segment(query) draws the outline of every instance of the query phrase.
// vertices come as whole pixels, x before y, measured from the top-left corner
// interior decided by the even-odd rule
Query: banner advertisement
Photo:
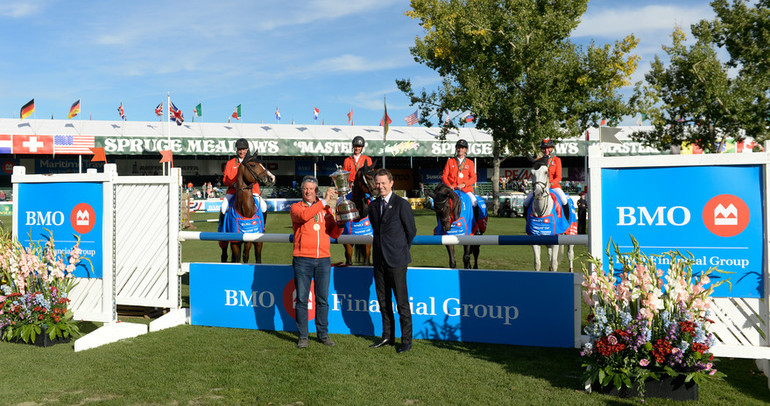
[[[762,203],[762,165],[738,165],[733,166],[696,166],[686,167],[614,168],[601,170],[602,194],[602,245],[606,246],[610,240],[619,245],[621,252],[628,252],[632,248],[630,236],[636,237],[644,254],[663,254],[672,250],[691,254],[694,261],[693,271],[700,272],[715,267],[725,273],[713,272],[710,276],[712,283],[728,279],[730,284],[725,283],[715,289],[713,297],[728,297],[761,298],[763,294],[762,270],[765,259],[763,240],[764,213]],[[664,270],[668,269],[667,258],[655,256],[656,266]],[[608,262],[605,252],[602,260],[606,270]]]
[[[560,273],[410,268],[407,274],[413,320],[413,338],[418,339],[477,342],[569,348],[574,347],[574,274]],[[288,265],[266,265],[191,263],[190,268],[190,300],[191,324],[210,326],[285,331],[297,331],[293,303],[295,295],[292,266]],[[380,337],[382,330],[380,311],[376,295],[371,267],[333,267],[329,296],[329,332],[333,334],[351,334]],[[315,302],[311,292],[309,311],[309,330],[314,333]],[[400,330],[397,323],[396,337],[400,337]]]
[[[24,247],[30,247],[32,243],[43,246],[51,235],[55,244],[57,256],[64,254],[68,260],[72,248],[80,237],[81,256],[86,257],[90,261],[81,261],[74,273],[74,277],[89,278],[102,278],[103,250],[103,183],[79,182],[64,182],[60,183],[19,183],[18,188],[18,213],[14,213],[14,220],[18,226],[18,240]]]

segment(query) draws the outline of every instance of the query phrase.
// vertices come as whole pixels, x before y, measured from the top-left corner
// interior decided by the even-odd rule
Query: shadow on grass
[[[724,379],[724,381],[739,392],[762,402],[767,402],[768,398],[767,377],[758,369],[754,360],[746,359],[722,359],[716,364],[716,368],[727,375]]]
[[[265,330],[257,330],[262,333],[270,335],[283,340],[288,341],[293,343],[297,341],[298,337],[296,333],[283,331]]]
[[[507,372],[546,380],[554,387],[578,390],[583,390],[583,385],[581,378],[583,371],[578,349],[529,347],[498,344],[472,343],[449,341],[425,341],[437,348],[451,350],[468,354],[476,358],[503,365]],[[549,368],[542,368],[543,365],[549,365]]]

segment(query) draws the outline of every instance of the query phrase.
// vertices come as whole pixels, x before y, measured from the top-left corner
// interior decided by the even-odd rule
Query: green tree
[[[415,38],[415,45],[409,49],[416,60],[435,70],[442,78],[442,85],[434,91],[415,91],[409,79],[397,80],[397,85],[410,99],[412,104],[420,107],[421,123],[426,126],[441,125],[445,136],[451,128],[462,124],[458,116],[446,123],[444,119],[448,113],[470,111],[476,118],[476,128],[489,131],[496,143],[493,180],[499,177],[500,150],[516,154],[537,151],[539,140],[549,137],[556,139],[578,136],[604,118],[622,117],[629,109],[616,91],[628,83],[628,78],[636,68],[638,57],[629,54],[638,42],[632,35],[612,45],[597,46],[592,43],[584,49],[570,41],[569,35],[577,26],[587,6],[587,0],[545,1],[541,0],[413,0],[407,15],[417,20],[425,30],[424,36]],[[493,191],[497,193],[497,182],[493,182]]]
[[[662,150],[683,143],[696,144],[706,151],[713,152],[721,151],[727,137],[741,139],[748,135],[761,142],[767,139],[770,116],[768,64],[770,60],[770,16],[766,0],[758,2],[757,7],[749,8],[743,0],[735,0],[730,7],[725,0],[718,0],[711,3],[718,17],[712,21],[702,21],[691,27],[695,40],[694,44],[686,46],[686,34],[678,27],[672,33],[672,46],[662,46],[670,59],[667,65],[657,56],[643,82],[638,83],[630,100],[631,107],[649,118],[655,128],[650,132],[636,132],[631,137]],[[718,52],[721,46],[731,55],[727,62],[720,61]]]

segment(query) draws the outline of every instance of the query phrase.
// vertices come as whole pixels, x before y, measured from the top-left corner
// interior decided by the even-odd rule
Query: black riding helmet
[[[458,140],[455,147],[458,148],[469,148],[468,142],[464,139],[459,139],[461,140]]]
[[[249,145],[247,140],[243,138],[241,138],[236,141],[235,146],[236,150],[241,149],[249,149]]]
[[[361,136],[357,136],[353,138],[352,142],[352,146],[355,147],[364,147],[365,145],[365,139]]]
[[[556,146],[551,138],[546,138],[540,141],[540,149],[548,148],[552,148]]]

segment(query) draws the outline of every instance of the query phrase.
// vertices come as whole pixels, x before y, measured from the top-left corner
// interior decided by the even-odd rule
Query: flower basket
[[[627,398],[638,397],[642,394],[647,397],[668,399],[682,401],[694,400],[695,401],[699,400],[698,393],[699,385],[693,381],[687,382],[682,374],[675,377],[663,376],[660,380],[648,379],[644,382],[644,391],[639,391],[639,384],[634,384],[631,388],[624,386],[620,389],[616,388],[614,385],[602,386],[595,381],[591,386],[591,390],[595,392],[623,398]]]
[[[73,273],[78,266],[84,266],[81,261],[88,262],[87,258],[80,258],[79,239],[71,250],[57,252],[51,237],[42,246],[33,242],[29,248],[25,248],[17,241],[12,240],[8,234],[2,234],[0,238],[0,339],[11,342],[22,342],[42,346],[48,346],[62,342],[69,342],[72,336],[79,333],[72,311],[68,309],[70,301],[68,294],[75,285]]]
[[[590,271],[584,268],[583,299],[590,309],[584,332],[590,337],[582,351],[585,382],[597,391],[623,397],[646,396],[685,400],[697,399],[698,384],[707,378],[724,376],[714,368],[714,356],[709,351],[716,338],[709,332],[710,320],[711,293],[718,284],[712,284],[708,275],[716,269],[710,269],[695,276],[692,270],[693,259],[673,250],[660,258],[651,258],[642,253],[636,240],[632,238],[633,252],[621,253],[617,245],[608,244],[609,271],[605,271],[600,261],[594,258],[590,259],[595,268]],[[670,267],[667,274],[656,268],[656,263],[668,263]],[[614,247],[614,256],[609,250],[610,245]]]

